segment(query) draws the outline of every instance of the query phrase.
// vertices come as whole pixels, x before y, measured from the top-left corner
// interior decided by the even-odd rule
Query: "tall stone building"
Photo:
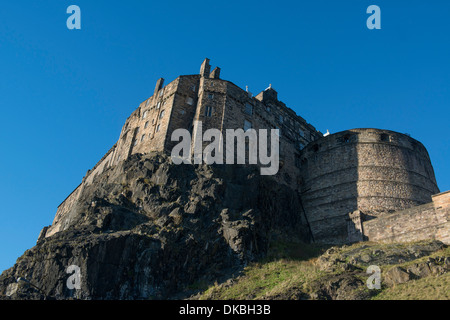
[[[391,131],[374,129],[356,129],[325,136],[278,99],[276,91],[270,86],[255,96],[231,82],[220,78],[220,67],[212,68],[206,58],[201,65],[199,74],[180,76],[165,86],[162,78],[158,79],[152,96],[141,103],[125,122],[117,142],[93,168],[87,172],[81,183],[59,206],[53,224],[43,230],[40,237],[48,237],[66,228],[70,219],[70,208],[77,199],[82,189],[91,183],[97,174],[136,153],[148,153],[153,151],[170,152],[178,142],[170,140],[175,129],[185,128],[195,137],[200,128],[194,124],[201,120],[203,132],[214,127],[224,134],[226,129],[279,129],[280,164],[278,173],[273,178],[297,191],[303,204],[303,213],[315,241],[335,243],[343,243],[368,239],[363,230],[364,221],[377,217],[381,219],[386,214],[431,202],[433,195],[439,192],[428,153],[422,144],[409,136]],[[431,235],[435,227],[448,230],[448,208],[438,222],[429,222]]]

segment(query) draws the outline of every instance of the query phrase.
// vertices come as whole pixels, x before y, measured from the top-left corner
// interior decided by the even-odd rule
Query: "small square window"
[[[381,141],[388,142],[390,141],[390,136],[387,134],[383,133],[382,135],[381,133],[380,139]]]
[[[207,117],[211,117],[212,115],[213,108],[211,106],[207,106],[205,109],[205,116]]]
[[[299,129],[299,133],[301,137],[305,137],[305,134],[303,130],[301,129]]]
[[[194,101],[193,98],[189,97],[187,97],[186,102],[187,104],[192,105],[193,105]]]
[[[208,94],[208,98],[210,99],[214,99],[214,94]]]
[[[247,103],[246,102],[244,112],[249,115],[252,115],[253,113],[253,106],[251,104]]]

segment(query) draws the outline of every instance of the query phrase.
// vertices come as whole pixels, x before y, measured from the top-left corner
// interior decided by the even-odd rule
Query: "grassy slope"
[[[330,272],[320,270],[318,265],[314,263],[317,259],[327,248],[318,246],[301,244],[287,244],[279,243],[270,249],[268,257],[263,261],[253,263],[246,267],[241,276],[227,283],[217,284],[206,289],[197,299],[213,299],[217,300],[242,299],[309,299],[316,289],[315,284],[325,277],[330,276]],[[437,300],[450,299],[450,273],[438,276],[432,275],[425,278],[410,281],[390,287],[382,286],[382,290],[377,290],[372,299],[382,299],[395,300],[406,299],[410,300],[419,299]],[[428,256],[405,263],[386,266],[381,266],[383,271],[395,266],[406,267],[411,264],[427,260]],[[450,256],[450,247],[433,253],[430,257],[439,256]],[[368,243],[359,243],[345,248],[349,251],[362,248]],[[371,244],[371,249],[383,247],[383,244]],[[343,271],[333,271],[337,276]],[[401,247],[402,243],[395,246]]]

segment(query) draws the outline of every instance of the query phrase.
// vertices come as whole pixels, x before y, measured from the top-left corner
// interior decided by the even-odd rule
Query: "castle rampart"
[[[348,213],[359,209],[366,214],[375,215],[385,212],[392,212],[423,204],[431,201],[431,196],[440,191],[437,187],[434,174],[428,154],[422,144],[406,135],[391,131],[375,129],[353,129],[326,136],[311,144],[302,152],[302,198],[307,216],[312,228],[315,239],[324,242],[347,242],[347,223]]]
[[[366,240],[380,242],[400,242],[415,241],[429,239],[436,239],[450,245],[450,191],[432,195],[432,201],[426,204],[399,211],[393,214],[384,214],[374,219],[362,222],[362,240]]]

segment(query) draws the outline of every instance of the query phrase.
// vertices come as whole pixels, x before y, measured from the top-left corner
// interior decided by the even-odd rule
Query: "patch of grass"
[[[321,286],[335,276],[345,275],[348,271],[338,268],[332,270],[323,271],[317,263],[317,257],[324,253],[330,246],[314,245],[301,243],[275,242],[269,248],[268,255],[263,260],[249,264],[243,271],[242,275],[228,283],[216,284],[211,286],[196,298],[201,299],[230,300],[255,299],[299,299],[308,298],[315,299]],[[382,286],[382,290],[370,291],[365,285],[357,287],[354,296],[359,296],[367,298],[386,300],[413,300],[417,299],[424,300],[450,300],[450,272],[440,276],[433,275],[417,280],[411,280],[406,283],[390,287]],[[378,255],[376,249],[389,250],[400,250],[408,248],[408,244],[384,244],[364,242],[348,246],[336,247],[336,254],[350,259],[355,255],[367,254],[374,256]],[[450,248],[446,247],[431,254],[408,262],[388,265],[389,267],[400,266],[405,268],[411,264],[425,261],[429,258],[450,256]],[[367,267],[362,265],[361,272],[357,270],[351,275],[365,283],[368,276],[364,271]],[[358,292],[369,293],[357,295]]]
[[[330,246],[328,245],[324,245],[314,244],[316,245],[301,243],[303,242],[294,242],[278,241],[271,244],[267,254],[266,261],[271,261],[279,259],[300,260],[307,260],[312,258],[317,257],[325,252]]]
[[[279,296],[283,296],[292,289],[303,289],[304,284],[309,280],[315,277],[318,272],[317,268],[311,263],[306,261],[301,261],[280,259],[280,260],[264,263],[254,263],[245,268],[244,273],[233,285],[229,286],[223,284],[210,287],[200,298],[201,299],[233,300],[248,299],[261,299]]]
[[[430,276],[416,280],[412,280],[402,284],[399,284],[393,287],[382,290],[379,294],[372,298],[374,300],[450,300],[450,273],[446,273],[439,276]]]

